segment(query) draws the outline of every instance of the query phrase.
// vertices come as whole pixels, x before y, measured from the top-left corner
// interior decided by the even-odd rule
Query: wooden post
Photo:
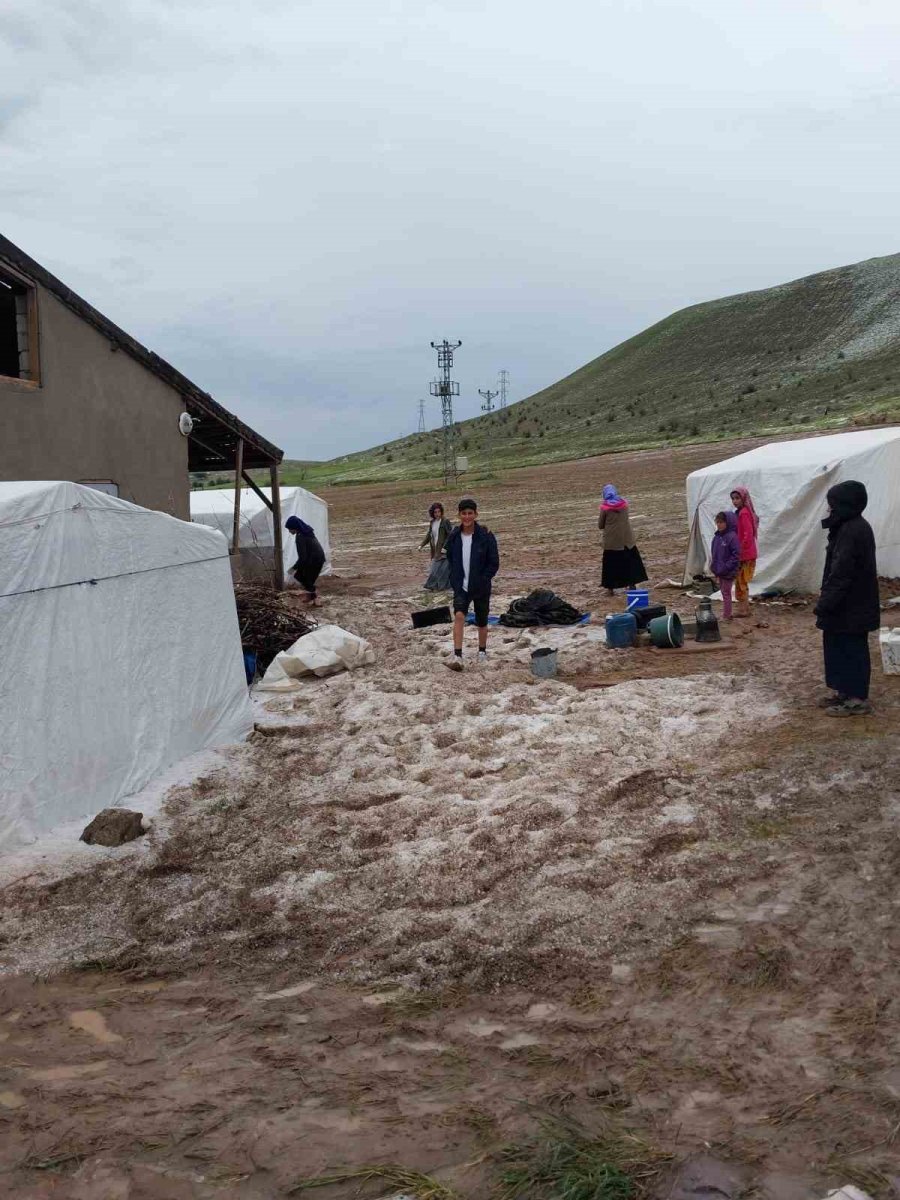
[[[239,549],[241,498],[241,481],[243,469],[243,455],[244,443],[242,438],[238,438],[235,456],[235,491],[233,533],[231,553],[237,556]]]
[[[280,498],[279,471],[278,463],[273,461],[270,470],[272,509],[274,538],[275,576],[275,588],[280,591],[284,589],[283,531],[282,526],[282,516]]]

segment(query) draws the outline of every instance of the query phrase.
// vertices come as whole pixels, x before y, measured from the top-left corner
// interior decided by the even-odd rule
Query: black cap
[[[475,500],[469,497],[461,499],[458,505],[458,511],[462,511],[465,509],[470,509],[477,512],[477,504]]]

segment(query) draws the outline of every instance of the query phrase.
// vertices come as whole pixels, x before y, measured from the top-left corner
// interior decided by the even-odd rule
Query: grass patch
[[[432,1177],[396,1164],[374,1164],[355,1168],[336,1171],[327,1175],[309,1177],[299,1181],[288,1189],[287,1195],[299,1195],[304,1191],[355,1181],[361,1187],[369,1183],[377,1183],[405,1194],[415,1196],[419,1200],[459,1200],[458,1194]]]
[[[440,1118],[440,1124],[447,1126],[461,1125],[473,1132],[478,1140],[485,1143],[493,1141],[497,1135],[497,1120],[490,1112],[474,1104],[463,1103],[455,1106],[445,1111]]]
[[[404,991],[391,999],[384,1005],[383,1012],[387,1018],[406,1018],[426,1016],[442,1009],[458,1007],[464,1000],[464,995],[459,989],[448,988],[437,991]]]
[[[596,1133],[563,1116],[549,1115],[541,1118],[536,1133],[524,1141],[504,1147],[500,1153],[501,1171],[495,1194],[498,1200],[635,1200],[644,1195],[666,1158],[637,1137],[624,1134],[609,1127]]]
[[[737,951],[733,957],[728,977],[729,982],[738,986],[759,990],[776,987],[783,987],[790,981],[791,957],[786,947],[773,943],[758,943]]]

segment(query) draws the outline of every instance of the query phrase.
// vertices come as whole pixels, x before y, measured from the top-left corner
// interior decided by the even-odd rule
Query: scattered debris
[[[256,652],[258,671],[264,672],[278,653],[289,648],[300,638],[317,628],[317,621],[288,605],[276,591],[264,584],[238,582],[234,588],[242,645],[245,651]]]
[[[144,833],[142,813],[125,809],[108,808],[103,810],[90,822],[81,835],[80,840],[88,844],[95,844],[111,847],[118,846],[134,840]]]

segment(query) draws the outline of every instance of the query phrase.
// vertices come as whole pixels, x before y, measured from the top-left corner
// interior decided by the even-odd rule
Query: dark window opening
[[[0,376],[25,379],[32,378],[29,348],[29,289],[0,271]]]

